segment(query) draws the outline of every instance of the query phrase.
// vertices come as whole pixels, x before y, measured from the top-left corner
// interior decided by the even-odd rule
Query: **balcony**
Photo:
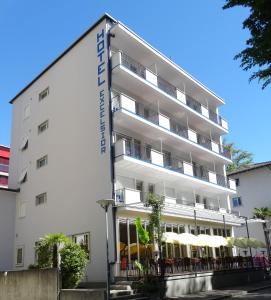
[[[9,166],[4,164],[0,164],[0,172],[7,173],[9,172]]]
[[[180,157],[174,156],[170,153],[157,151],[153,146],[143,144],[139,141],[127,138],[119,138],[115,144],[115,157],[116,175],[125,175],[131,170],[138,173],[139,176],[144,176],[148,175],[154,178],[173,182],[187,188],[200,188],[215,194],[221,192],[235,193],[234,187],[231,180],[229,180],[224,176],[207,169],[206,167],[193,162],[187,162]]]
[[[121,52],[116,52],[112,58],[112,70],[114,73],[113,79],[113,83],[118,86],[123,85],[126,89],[127,87],[131,90],[136,94],[139,90],[150,95],[150,91],[147,91],[147,87],[142,86],[139,82],[135,82],[133,86],[128,81],[127,74],[118,74],[118,70],[114,70],[121,67],[125,72],[125,69],[134,74],[143,84],[142,79],[146,83],[152,87],[154,87],[156,91],[160,91],[160,97],[162,93],[186,109],[186,113],[194,112],[203,119],[207,120],[219,128],[218,132],[221,134],[228,132],[228,122],[221,117],[201,103],[192,98],[185,94],[174,86],[169,83],[164,79],[156,75],[151,71],[147,68],[125,54]],[[154,99],[150,99],[151,101]]]
[[[236,213],[220,206],[214,203],[218,200],[212,199],[206,199],[206,203],[198,203],[194,201],[184,201],[181,199],[160,195],[156,195],[164,200],[164,210],[163,215],[172,215],[176,214],[179,217],[189,218],[193,218],[195,210],[199,220],[209,220],[213,222],[223,222],[223,214],[225,217],[226,223],[239,224],[243,222]],[[148,193],[144,193],[138,190],[127,188],[122,188],[115,191],[116,205],[120,207],[124,205],[124,209],[137,210],[149,210],[149,208],[145,206],[145,201]]]
[[[115,114],[116,118],[114,120],[116,125],[120,125],[124,123],[126,127],[131,126],[135,132],[138,128],[138,133],[142,132],[144,126],[141,122],[147,121],[156,125],[150,135],[157,134],[162,135],[164,131],[163,140],[171,144],[177,143],[173,139],[177,137],[179,141],[178,147],[181,146],[185,150],[194,153],[199,156],[203,156],[202,151],[202,147],[209,150],[211,150],[203,155],[209,158],[206,159],[214,159],[214,155],[219,157],[217,159],[219,162],[222,156],[227,159],[224,161],[227,163],[231,162],[231,153],[222,145],[197,132],[183,124],[174,117],[161,113],[158,108],[153,105],[149,105],[141,103],[130,97],[121,93],[115,92],[112,101],[112,109],[114,113],[122,111],[124,116],[119,117]],[[133,114],[127,120],[126,112]],[[167,131],[171,133],[172,139],[167,135]],[[197,145],[199,149],[195,150],[195,144]],[[157,133],[157,126],[161,127]],[[209,153],[211,151],[211,156]]]

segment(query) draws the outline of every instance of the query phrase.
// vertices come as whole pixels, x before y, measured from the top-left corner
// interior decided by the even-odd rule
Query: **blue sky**
[[[64,50],[102,15],[107,12],[125,24],[199,80],[226,100],[226,105],[221,109],[221,113],[230,123],[230,133],[226,140],[235,142],[237,146],[253,153],[256,162],[271,160],[270,152],[271,144],[270,134],[271,86],[262,91],[261,86],[256,82],[248,83],[249,73],[242,71],[239,67],[239,62],[233,60],[234,55],[243,49],[249,33],[242,29],[242,20],[249,14],[246,9],[238,8],[222,11],[223,1],[201,0],[139,0],[135,1],[111,0],[48,0],[44,1],[28,0],[0,0],[0,144],[10,145],[11,107],[8,101]]]

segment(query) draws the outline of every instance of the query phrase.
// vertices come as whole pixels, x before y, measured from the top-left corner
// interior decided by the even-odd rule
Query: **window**
[[[17,246],[16,251],[16,266],[23,266],[24,254],[24,247],[22,246]]]
[[[48,120],[45,121],[38,126],[38,134],[42,133],[44,131],[48,128]]]
[[[235,180],[236,186],[239,186],[240,185],[240,181],[239,178],[236,178]]]
[[[45,193],[43,193],[36,196],[36,206],[43,204],[45,204],[47,200],[47,194]]]
[[[18,218],[24,218],[26,215],[26,202],[19,201],[18,204]]]
[[[46,154],[45,156],[44,156],[37,160],[37,168],[40,168],[46,165],[47,165],[48,161],[48,158]]]
[[[48,87],[40,93],[39,94],[39,101],[43,100],[45,98],[49,95],[49,87]]]
[[[81,247],[81,248],[85,250],[88,256],[88,260],[90,257],[90,233],[83,233],[81,234],[77,234],[72,236],[72,241],[75,243],[79,244]]]
[[[241,197],[235,197],[233,198],[232,199],[233,207],[237,207],[242,206],[242,202]]]
[[[21,184],[27,181],[27,170],[23,170],[19,179],[19,183]]]

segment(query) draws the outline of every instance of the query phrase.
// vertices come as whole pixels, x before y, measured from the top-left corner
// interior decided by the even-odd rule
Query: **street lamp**
[[[107,272],[107,286],[106,284],[107,295],[106,299],[109,300],[110,298],[110,271],[109,256],[108,237],[108,210],[109,206],[114,204],[116,202],[112,199],[102,199],[95,202],[98,204],[105,210],[106,226],[106,254]]]

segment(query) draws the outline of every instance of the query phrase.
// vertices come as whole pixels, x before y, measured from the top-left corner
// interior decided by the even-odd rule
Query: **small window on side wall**
[[[43,193],[36,196],[36,202],[35,200],[36,204],[35,202],[36,206],[38,206],[44,204],[47,202],[47,194],[45,193]]]
[[[88,256],[88,259],[90,259],[90,234],[88,231],[87,233],[77,234],[72,236],[72,241],[75,243],[79,244],[81,247],[81,248],[85,250]]]
[[[232,198],[232,201],[233,207],[237,207],[242,206],[242,201],[241,197],[236,197]]]
[[[16,249],[16,266],[18,267],[22,267],[24,264],[24,246],[17,246]]]
[[[236,186],[239,186],[240,185],[240,181],[239,178],[236,178],[235,180]]]
[[[39,101],[41,101],[49,95],[49,87],[47,87],[47,88],[43,90],[43,91],[39,93]]]
[[[37,168],[38,169],[46,165],[47,165],[48,162],[48,158],[46,154],[45,156],[44,156],[37,160],[36,164]]]
[[[45,121],[38,126],[38,134],[39,134],[45,131],[48,127],[49,124],[47,119],[46,121]]]

